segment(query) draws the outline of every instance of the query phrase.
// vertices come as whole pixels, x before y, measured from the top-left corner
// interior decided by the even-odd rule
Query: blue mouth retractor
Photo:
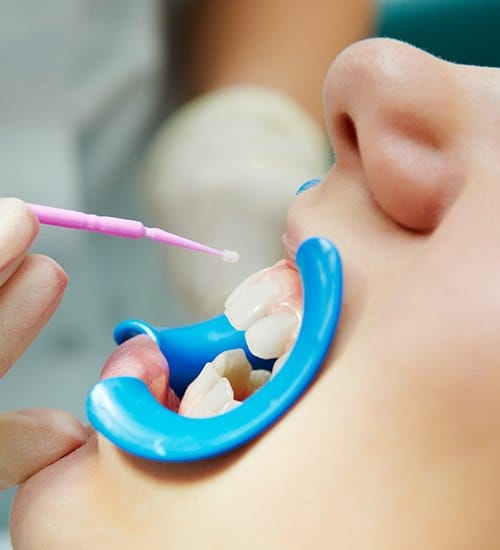
[[[342,298],[342,269],[340,257],[334,245],[325,238],[315,237],[303,242],[296,253],[296,261],[302,284],[304,307],[302,324],[296,341],[286,362],[274,377],[237,407],[224,414],[208,418],[191,418],[182,416],[162,406],[152,395],[144,381],[131,377],[119,377],[106,379],[96,384],[89,394],[87,401],[87,415],[93,427],[125,452],[152,460],[170,462],[184,462],[210,458],[241,446],[270,428],[300,397],[315,377],[326,355],[337,328]],[[199,374],[206,362],[213,360],[218,354],[228,349],[243,348],[254,368],[264,367],[250,353],[246,345],[243,332],[233,329],[224,315],[188,327],[156,329],[145,322],[134,320],[124,321],[116,327],[114,336],[118,344],[140,333],[146,333],[157,342],[170,367],[170,385],[181,396],[188,384]]]

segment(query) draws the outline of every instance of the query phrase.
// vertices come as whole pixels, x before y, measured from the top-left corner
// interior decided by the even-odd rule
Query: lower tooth
[[[225,378],[221,378],[196,405],[186,412],[186,416],[201,418],[202,417],[208,417],[222,413],[229,403],[233,401],[233,393],[230,382]]]
[[[199,401],[202,401],[204,397],[214,386],[221,378],[211,363],[207,363],[199,374],[187,388],[181,401],[179,408],[179,413],[189,415],[189,411],[195,407]]]
[[[211,363],[207,363],[198,376],[188,387],[180,404],[179,413],[194,418],[203,418],[225,413],[240,405],[242,400],[249,396],[259,389],[277,373],[288,358],[289,353],[278,353],[284,346],[283,342],[288,341],[290,331],[296,326],[296,320],[293,315],[283,312],[278,312],[266,318],[275,326],[273,331],[267,330],[265,337],[265,346],[258,345],[259,351],[262,357],[262,348],[267,346],[268,353],[280,355],[274,364],[272,372],[262,369],[253,370],[242,349],[229,350],[220,354]],[[248,346],[251,350],[252,334]],[[253,333],[258,337],[259,329]],[[261,329],[266,323],[261,323]]]
[[[291,352],[287,352],[279,357],[275,362],[272,369],[271,378],[273,378],[280,370],[287,360]]]
[[[214,367],[221,377],[227,378],[231,384],[234,394],[236,400],[243,400],[247,395],[247,391],[248,381],[251,374],[252,368],[242,349],[235,349],[224,352],[215,358],[213,362]]]
[[[225,413],[237,407],[241,404],[241,402],[236,400],[232,400],[231,402],[227,403],[223,409],[223,410],[220,411],[221,415],[223,413]]]
[[[270,378],[271,373],[269,371],[262,369],[258,369],[253,371],[250,375],[248,383],[248,394],[250,395],[256,391],[264,385]]]

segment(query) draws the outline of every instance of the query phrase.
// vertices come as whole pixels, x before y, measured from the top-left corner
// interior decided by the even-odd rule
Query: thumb
[[[0,414],[0,490],[19,484],[35,473],[82,445],[88,438],[88,434],[84,427],[75,417],[64,411],[53,409],[28,409]]]

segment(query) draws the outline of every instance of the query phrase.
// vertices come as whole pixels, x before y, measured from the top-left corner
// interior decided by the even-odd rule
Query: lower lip
[[[178,401],[170,388],[168,383],[169,375],[169,368],[166,360],[155,342],[146,335],[139,335],[125,342],[115,350],[106,363],[101,374],[101,380],[114,377],[130,376],[142,380],[148,387],[154,397],[163,405],[172,408],[178,405]]]

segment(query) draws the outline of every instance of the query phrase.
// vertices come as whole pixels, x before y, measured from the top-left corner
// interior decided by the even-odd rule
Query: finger
[[[26,257],[16,272],[0,290],[0,378],[28,347],[55,311],[63,295],[67,282],[67,276],[60,266],[54,261],[46,256],[36,255],[31,255]]]
[[[39,226],[38,221],[26,204],[18,199],[12,198],[0,198],[0,287],[8,280],[22,262],[23,258],[38,232]]]
[[[53,409],[28,409],[19,411],[0,414],[0,490],[16,485],[50,464],[82,445],[88,438],[88,432],[77,419],[65,411]]]

